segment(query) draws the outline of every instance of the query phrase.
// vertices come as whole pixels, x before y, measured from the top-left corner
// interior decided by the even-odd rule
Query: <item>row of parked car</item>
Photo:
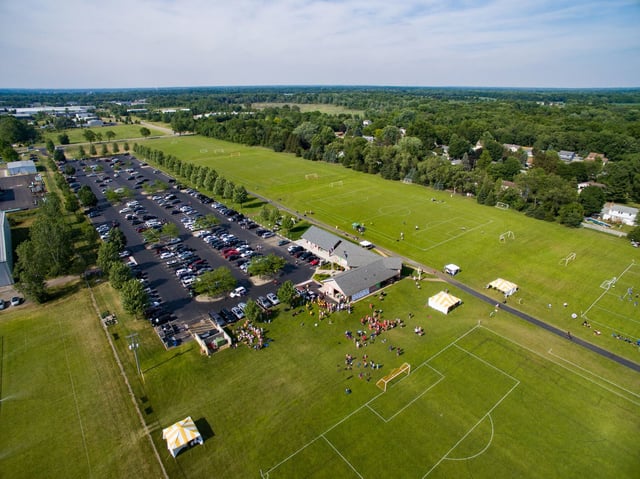
[[[245,309],[248,304],[244,301],[240,301],[237,305],[230,308],[223,308],[219,311],[209,311],[209,317],[221,327],[225,327],[227,325],[235,322],[245,317]],[[271,292],[263,296],[258,296],[255,301],[264,311],[268,311],[272,307],[277,306],[280,302],[275,293]],[[239,297],[244,296],[247,292],[244,287],[238,287],[229,295],[232,297]]]

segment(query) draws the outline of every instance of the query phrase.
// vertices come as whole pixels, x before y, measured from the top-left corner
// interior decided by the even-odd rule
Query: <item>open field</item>
[[[635,444],[640,420],[640,385],[635,374],[568,342],[499,314],[488,320],[488,306],[455,289],[450,290],[465,302],[447,317],[424,306],[428,297],[444,287],[440,282],[423,282],[420,290],[408,279],[389,288],[383,301],[376,297],[357,304],[353,314],[335,313],[328,319],[317,321],[317,312],[295,316],[283,311],[266,325],[269,347],[257,352],[241,345],[208,358],[200,355],[193,343],[166,352],[145,323],[120,316],[120,323],[109,330],[135,390],[136,397],[170,477],[195,478],[215,472],[222,477],[416,477],[594,477],[632,478],[640,465]],[[2,428],[0,468],[15,477],[131,477],[161,477],[149,447],[131,411],[131,403],[84,290],[52,305],[11,315],[3,314],[0,324],[2,343]],[[190,414],[203,430],[206,442],[171,459],[161,439],[161,428]],[[360,350],[343,332],[361,329],[359,318],[369,313],[369,301],[388,318],[403,318],[407,326],[388,330]],[[136,380],[132,354],[126,349],[126,334],[140,333],[140,354],[145,383]],[[383,394],[374,382],[405,361],[412,365],[412,374],[396,379]],[[98,303],[120,312],[108,285],[95,288]],[[361,365],[363,353],[382,368],[372,370]],[[354,355],[353,369],[345,369],[345,353]],[[421,338],[412,332],[417,324],[427,331]],[[390,346],[403,348],[400,357]]]
[[[107,141],[106,131],[113,131],[116,135],[112,141],[122,141],[126,139],[134,138],[138,139],[143,137],[140,133],[141,125],[118,125],[116,126],[109,126],[88,128],[97,133],[102,133],[103,137],[102,141]],[[83,143],[88,143],[83,135],[83,131],[87,128],[73,128],[64,131],[48,132],[44,134],[45,140],[50,138],[57,146],[59,144],[58,135],[65,133],[69,136],[70,144]],[[151,136],[164,136],[167,134],[150,126]]]
[[[361,110],[350,109],[344,106],[325,104],[314,104],[292,103],[263,102],[265,103],[253,103],[251,107],[258,109],[262,109],[271,107],[276,108],[280,108],[286,105],[293,106],[297,106],[301,112],[309,112],[318,111],[322,113],[335,115],[340,114],[348,114],[361,115],[365,112]]]
[[[358,221],[368,228],[363,237],[377,245],[438,270],[451,261],[461,266],[463,271],[456,279],[480,290],[495,278],[501,277],[520,285],[520,290],[510,301],[518,301],[518,308],[608,349],[637,361],[638,348],[612,338],[612,334],[619,334],[636,340],[640,338],[640,308],[624,308],[623,319],[603,314],[599,321],[601,336],[593,335],[593,328],[583,328],[581,315],[603,293],[600,284],[626,270],[638,256],[638,252],[625,240],[587,229],[572,229],[529,218],[517,212],[478,205],[475,200],[415,185],[383,180],[379,177],[355,172],[338,165],[306,161],[287,154],[194,136],[149,141],[148,145],[175,155],[180,159],[215,168],[222,175],[258,194],[340,230],[354,234],[351,224]],[[637,275],[628,274],[629,286],[640,292]],[[576,258],[564,265],[564,259],[573,253]]]
[[[41,307],[26,305],[2,312],[0,319],[0,468],[3,477],[24,478],[43,477],[64,478],[147,477],[160,477],[160,468],[152,453],[151,445],[146,436],[114,362],[112,353],[86,291],[71,287],[63,298]]]

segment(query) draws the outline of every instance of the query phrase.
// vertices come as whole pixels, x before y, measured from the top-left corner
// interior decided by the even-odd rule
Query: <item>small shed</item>
[[[497,290],[503,293],[507,297],[513,295],[518,289],[518,285],[509,281],[505,280],[501,278],[497,278],[497,279],[493,281],[487,285],[487,289],[492,288]]]
[[[458,298],[450,294],[445,291],[441,291],[428,299],[428,306],[441,312],[444,314],[447,314],[453,309],[462,303],[461,299]]]
[[[168,449],[172,456],[175,458],[180,451],[193,445],[199,445],[203,444],[203,439],[191,417],[188,417],[183,420],[178,422],[167,428],[163,429],[163,433],[162,437],[166,440]]]
[[[444,268],[444,272],[449,275],[454,276],[459,273],[461,269],[458,265],[452,264],[446,264]]]

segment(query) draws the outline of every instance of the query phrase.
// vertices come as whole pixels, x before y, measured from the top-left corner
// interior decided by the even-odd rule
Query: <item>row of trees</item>
[[[184,162],[172,155],[166,155],[160,150],[152,149],[144,145],[135,143],[133,149],[134,153],[138,157],[154,163],[166,170],[192,184],[195,188],[209,191],[219,197],[232,200],[235,203],[241,205],[247,201],[248,197],[248,193],[246,189],[243,185],[237,185],[232,181],[226,179],[218,174],[217,171],[207,166],[195,165],[188,162]]]

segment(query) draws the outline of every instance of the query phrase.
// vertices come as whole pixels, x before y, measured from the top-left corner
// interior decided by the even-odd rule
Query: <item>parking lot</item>
[[[119,155],[120,170],[114,170],[113,163],[102,160],[87,160],[83,165],[76,161],[75,182],[91,187],[99,201],[90,218],[95,226],[106,225],[100,232],[108,231],[109,226],[117,224],[127,239],[127,252],[121,256],[145,284],[151,297],[157,304],[156,311],[150,312],[150,317],[167,330],[167,336],[180,338],[185,337],[185,327],[198,323],[205,318],[221,318],[226,322],[238,320],[238,303],[246,303],[248,298],[262,302],[265,309],[274,307],[268,298],[274,299],[278,286],[274,282],[258,285],[252,283],[246,272],[246,266],[252,255],[266,255],[272,253],[285,258],[287,262],[276,282],[291,280],[295,285],[309,282],[315,269],[314,265],[290,255],[282,238],[268,231],[192,190],[178,190],[171,178],[130,156]],[[217,302],[201,302],[194,299],[189,289],[199,274],[221,266],[228,267],[245,293],[236,297],[229,296]],[[161,247],[147,248],[143,242],[142,229],[152,227],[160,227],[168,221],[178,226],[179,236]],[[125,204],[110,205],[103,192],[108,188],[115,189],[128,187],[135,192],[135,197],[126,200]],[[214,214],[219,221],[219,225],[204,232],[194,230],[193,221],[199,217]],[[169,190],[152,195],[143,194],[144,182],[159,180],[171,185]],[[90,170],[93,165],[100,165],[97,171]]]

